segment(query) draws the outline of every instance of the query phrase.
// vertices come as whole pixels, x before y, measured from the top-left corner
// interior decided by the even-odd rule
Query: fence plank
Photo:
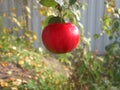
[[[106,43],[103,43],[106,38],[105,36],[104,36],[99,39],[95,40],[93,36],[94,36],[95,33],[99,33],[102,32],[101,24],[100,20],[103,16],[104,12],[104,0],[82,0],[82,2],[86,2],[87,4],[87,8],[86,10],[82,12],[82,17],[81,21],[83,24],[85,28],[85,34],[87,37],[91,37],[92,41],[91,39],[91,51],[93,51],[97,49],[99,53],[100,54],[105,52],[104,47]]]
[[[34,8],[34,6],[31,7],[31,13],[32,11],[31,15],[32,19],[31,17],[31,29],[36,32],[37,37],[38,35],[38,40],[35,44],[36,47],[43,47],[41,36],[42,32],[41,28],[42,29],[40,24],[41,18],[41,17],[38,10]],[[34,5],[38,7],[39,9],[40,7],[40,6],[37,1],[33,0],[32,3],[32,5]]]

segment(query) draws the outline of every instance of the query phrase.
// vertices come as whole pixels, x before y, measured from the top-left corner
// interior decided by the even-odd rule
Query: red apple
[[[69,52],[74,49],[75,49],[79,42],[80,38],[80,34],[78,29],[74,24],[70,23],[51,23],[53,24],[48,24],[44,29],[42,33],[42,40],[45,47],[50,51],[54,53],[65,53]]]

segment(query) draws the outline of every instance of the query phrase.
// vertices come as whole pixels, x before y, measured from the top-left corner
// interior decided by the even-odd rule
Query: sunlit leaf
[[[6,12],[4,12],[3,15],[5,18],[7,16]]]
[[[120,14],[120,7],[118,10],[119,16]]]
[[[112,7],[108,7],[106,10],[107,13],[112,13],[113,12],[113,8]]]
[[[12,49],[15,50],[17,49],[16,46],[13,46]]]
[[[114,8],[115,7],[115,3],[114,0],[110,3],[110,6]]]
[[[21,83],[22,85],[22,80],[21,79],[17,79],[11,83],[14,84],[12,85],[19,86]]]
[[[31,15],[29,14],[27,15],[28,19],[31,19]]]
[[[12,21],[18,25],[20,28],[21,26],[21,25],[19,21],[17,19],[13,17],[12,20]]]
[[[48,8],[44,6],[42,6],[39,10],[39,14],[41,15],[45,15],[46,17],[47,12],[45,12]]]
[[[54,0],[40,0],[40,4],[43,4],[41,5],[49,7],[53,7],[57,6],[57,4]]]
[[[32,65],[36,68],[40,66],[36,63],[34,62],[33,62]]]
[[[3,67],[6,67],[8,64],[9,63],[1,62],[0,61],[0,65]]]
[[[9,85],[7,82],[3,81],[4,82],[0,82],[0,86],[3,87],[8,87]]]
[[[16,14],[15,13],[11,13],[12,16],[15,17],[16,17]]]
[[[3,48],[2,44],[1,46],[0,44],[0,48]]]
[[[55,82],[55,84],[59,84],[60,80],[59,82],[58,78]]]
[[[24,64],[24,60],[19,60],[18,63],[19,65],[23,65]]]
[[[30,37],[30,33],[26,32],[24,33],[26,37]]]
[[[5,73],[9,74],[7,75],[12,75],[12,71],[9,71]]]
[[[45,61],[41,61],[41,63],[44,67],[45,66],[47,65]]]
[[[27,6],[25,8],[28,14],[29,13],[30,15],[31,11],[30,8]]]
[[[25,25],[25,21],[23,20],[20,21],[21,26],[24,26]]]
[[[12,87],[11,86],[11,90],[18,90],[18,87],[16,86]]]
[[[35,35],[33,35],[33,40],[37,40],[37,36]]]
[[[15,13],[16,12],[16,8],[12,8],[12,12]]]

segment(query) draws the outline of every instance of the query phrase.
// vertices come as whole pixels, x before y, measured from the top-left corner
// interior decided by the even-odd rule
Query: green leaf
[[[53,7],[57,6],[57,4],[59,3],[55,2],[55,0],[40,0],[40,4],[42,4],[44,6],[49,7]]]
[[[76,4],[74,3],[78,0],[69,0],[69,5],[71,5]]]
[[[113,36],[109,36],[109,40],[112,40],[113,38]]]
[[[117,77],[120,76],[120,70],[118,69],[114,72],[114,79],[115,79],[115,81],[119,81],[120,80],[120,77]],[[119,67],[118,67],[119,68]]]
[[[51,18],[55,16],[51,15],[47,17],[43,23],[43,27],[45,27],[48,23],[50,19]]]
[[[86,66],[84,62],[83,61],[79,67],[78,67],[77,71],[78,75],[81,75],[85,73],[86,71]]]
[[[94,39],[98,39],[100,36],[100,34],[94,34]]]
[[[112,43],[108,45],[105,47],[105,49],[106,51],[112,53],[114,53],[112,52],[117,50],[117,43]]]
[[[43,24],[43,28],[44,27],[49,24],[52,23],[60,23],[65,22],[63,18],[56,16],[50,15],[52,16],[47,17],[44,22]]]
[[[113,29],[114,28],[115,29],[119,29],[119,22],[117,21],[115,21]]]
[[[50,18],[48,22],[49,23],[62,23],[66,21],[62,20],[64,19],[58,16],[56,17],[54,16]]]

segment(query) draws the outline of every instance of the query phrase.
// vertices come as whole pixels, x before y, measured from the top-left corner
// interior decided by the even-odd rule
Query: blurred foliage
[[[0,40],[0,60],[2,61],[11,62],[15,64],[20,68],[24,68],[33,72],[33,76],[30,80],[24,81],[20,79],[12,80],[8,82],[9,81],[0,81],[0,89],[5,90],[60,90],[119,90],[120,86],[120,51],[119,53],[120,47],[120,40],[119,42],[120,36],[120,8],[116,8],[115,5],[114,0],[106,0],[105,2],[106,8],[106,12],[102,19],[103,29],[103,33],[107,35],[111,42],[110,44],[109,44],[105,47],[106,51],[106,55],[104,56],[97,56],[97,52],[95,50],[92,54],[90,51],[90,39],[85,37],[84,34],[84,29],[80,21],[81,16],[80,9],[84,8],[85,4],[80,3],[79,0],[48,0],[50,1],[43,0],[39,0],[42,5],[40,9],[39,10],[40,15],[43,16],[47,17],[41,22],[43,27],[47,25],[49,22],[51,18],[61,17],[62,15],[62,18],[58,18],[66,22],[71,22],[77,25],[82,28],[81,42],[79,47],[70,53],[58,55],[49,54],[44,51],[41,47],[37,48],[33,47],[33,44],[36,39],[37,41],[37,37],[35,33],[28,29],[24,19],[15,17],[15,9],[12,10],[12,12],[13,18],[9,18],[15,25],[15,27],[9,28],[5,27],[3,23],[3,18],[7,18],[7,14],[3,13],[3,17],[0,18],[0,31],[1,29],[0,35],[1,39]],[[62,74],[57,74],[55,73],[53,68],[47,64],[46,63],[43,59],[45,57],[49,57],[47,56],[51,56],[55,57],[62,62],[62,64],[66,66],[70,70],[70,74],[69,78],[66,78],[66,76]],[[95,39],[96,39],[103,35],[99,34],[96,34],[94,35]],[[29,7],[25,7],[27,11],[28,16],[30,17],[29,15],[30,11]],[[55,6],[59,4],[57,8],[57,10]],[[54,2],[54,4],[50,3]],[[57,65],[56,68],[58,68]],[[11,72],[8,73],[11,74]]]
[[[104,32],[108,35],[108,37],[111,42],[111,43],[106,46],[105,49],[107,53],[105,57],[106,63],[105,65],[110,69],[108,70],[107,71],[109,75],[109,83],[110,83],[112,87],[116,88],[116,90],[118,90],[120,87],[120,78],[118,77],[120,74],[120,66],[119,68],[120,64],[120,8],[116,8],[115,6],[115,2],[113,1],[109,2],[106,2],[106,12],[107,12],[104,16],[102,22],[103,20],[103,28]],[[109,10],[107,9],[111,9],[111,11]],[[107,65],[108,64],[110,65]]]
[[[102,26],[103,30],[102,34],[96,34],[94,35],[96,39],[103,35],[103,34],[107,35],[110,42],[107,46],[106,44],[105,51],[106,49],[106,54],[104,58],[104,63],[103,65],[104,69],[104,73],[105,79],[103,83],[104,85],[105,83],[105,85],[104,89],[102,87],[102,90],[115,90],[119,90],[120,86],[120,77],[119,79],[120,71],[120,66],[119,68],[120,64],[120,11],[119,13],[120,9],[120,8],[116,8],[115,5],[115,0],[106,0],[105,2],[106,8],[106,12],[103,17],[102,20]],[[97,86],[98,88],[98,85]]]
[[[6,62],[10,62],[15,64],[22,69],[23,68],[24,68],[33,72],[31,77],[30,80],[24,80],[18,77],[18,79],[13,78],[13,80],[3,81],[5,80],[0,80],[0,89],[5,90],[54,90],[61,90],[64,85],[65,85],[67,80],[66,81],[66,76],[62,74],[56,74],[55,72],[50,65],[46,64],[46,63],[44,60],[44,56],[46,56],[46,54],[44,54],[44,52],[41,47],[37,48],[34,48],[33,46],[33,42],[28,41],[27,37],[31,37],[35,34],[34,33],[30,31],[24,32],[26,33],[20,36],[19,37],[11,33],[9,33],[9,28],[4,29],[2,18],[1,16],[0,21],[1,29],[0,38],[1,36],[0,43],[0,63],[1,61]],[[8,74],[12,75],[12,72],[10,71],[9,70]],[[1,64],[5,67],[6,65],[3,63]],[[13,28],[12,30],[14,30]]]

